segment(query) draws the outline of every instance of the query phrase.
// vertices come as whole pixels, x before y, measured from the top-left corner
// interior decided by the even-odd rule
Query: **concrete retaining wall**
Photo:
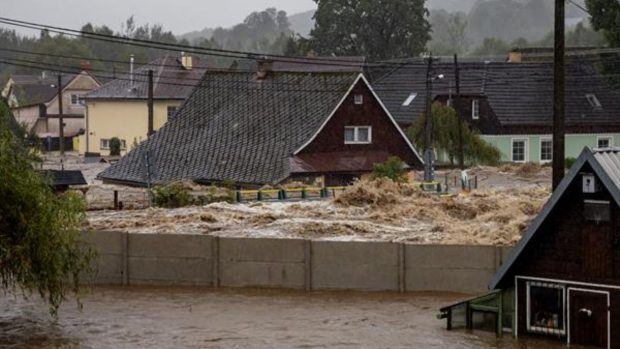
[[[382,242],[358,242],[316,241],[293,239],[224,238],[200,235],[184,235],[130,234],[119,232],[85,232],[85,239],[98,251],[96,282],[100,284],[115,284],[182,285],[224,287],[264,287],[315,290],[331,289],[369,291],[449,291],[469,293],[485,292],[488,281],[509,253],[507,247],[422,245]]]

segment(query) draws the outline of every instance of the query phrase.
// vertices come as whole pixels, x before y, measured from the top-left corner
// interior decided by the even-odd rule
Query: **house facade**
[[[264,185],[275,185],[290,180],[302,180],[326,185],[342,183],[370,173],[373,164],[383,162],[393,155],[400,156],[408,169],[421,169],[422,161],[388,110],[384,108],[364,76],[355,72],[295,72],[273,71],[269,62],[259,64],[257,73],[222,71],[212,71],[207,73],[197,89],[179,111],[176,117],[163,126],[156,134],[99,175],[104,182],[134,185],[145,185],[148,179],[152,183],[165,183],[181,180],[190,180],[205,184],[215,184],[227,181],[235,182],[238,187],[260,187]]]
[[[207,69],[206,63],[196,58],[189,56],[176,57],[171,55],[167,55],[118,78],[109,82],[86,96],[86,132],[81,138],[80,154],[87,154],[110,155],[109,140],[115,136],[121,140],[121,150],[123,154],[147,138],[148,128],[148,71],[153,69],[153,127],[156,131],[172,118],[200,80]]]
[[[433,82],[432,96],[435,101],[454,107],[462,119],[479,132],[482,139],[500,149],[502,162],[531,162],[544,163],[552,161],[553,77],[553,66],[549,63],[523,63],[492,62],[488,63],[460,63],[460,99],[456,99],[456,82],[453,64],[440,63],[435,65],[433,73],[437,75],[442,74],[444,78]],[[573,59],[566,66],[566,132],[565,151],[566,157],[576,158],[584,147],[599,148],[616,146],[620,140],[620,92],[605,81],[592,64]],[[424,112],[426,93],[426,65],[412,63],[380,76],[374,86],[390,111],[405,128]],[[438,154],[439,161],[446,159]]]
[[[489,283],[491,294],[442,309],[442,317],[448,318],[449,328],[457,319],[457,308],[464,309],[466,327],[476,327],[473,313],[484,312],[496,315],[498,333],[509,331],[516,337],[536,337],[563,342],[567,344],[601,348],[620,348],[620,334],[617,330],[620,319],[620,148],[591,149],[585,148],[567,174]]]
[[[59,150],[59,106],[57,85],[58,81],[57,76],[43,75],[39,76],[27,75],[14,75],[9,80],[1,93],[8,101],[14,116],[18,123],[26,126],[28,130],[36,133],[42,141],[43,150]],[[62,76],[63,120],[64,125],[63,130],[65,141],[65,150],[78,149],[78,135],[85,130],[85,116],[84,96],[100,86],[99,82],[85,70],[79,74]]]

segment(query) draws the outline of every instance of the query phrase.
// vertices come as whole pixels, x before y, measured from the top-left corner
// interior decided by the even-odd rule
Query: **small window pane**
[[[525,161],[525,141],[523,140],[519,140],[517,141],[513,141],[512,153],[512,157],[513,161],[517,162],[521,161]]]
[[[358,137],[357,141],[360,142],[368,142],[370,137],[369,136],[369,129],[364,127],[362,128],[358,128]]]
[[[358,105],[363,104],[363,95],[355,95],[354,100],[355,98],[355,104],[357,104]]]
[[[476,100],[472,100],[472,119],[479,119],[479,100],[475,99]]]
[[[345,142],[354,142],[355,140],[355,129],[353,128],[345,128]]]
[[[173,118],[176,112],[177,108],[176,106],[168,106],[167,109],[167,115],[168,119],[169,119]]]
[[[611,139],[606,137],[607,138],[599,138],[597,143],[598,148],[609,148],[611,145]]]
[[[540,286],[531,285],[529,290],[530,320],[529,327],[532,332],[553,334],[564,330],[564,317],[563,290],[560,288]]]
[[[597,201],[586,200],[584,203],[584,218],[589,221],[597,223],[606,222],[610,221],[610,206],[609,202]]]
[[[553,142],[550,140],[542,140],[541,143],[541,150],[540,148],[541,154],[541,161],[550,161],[552,160],[553,150]]]

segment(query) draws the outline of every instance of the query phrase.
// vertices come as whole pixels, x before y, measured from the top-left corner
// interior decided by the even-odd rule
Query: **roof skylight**
[[[593,108],[601,108],[602,106],[595,94],[586,94],[585,96],[589,103]]]
[[[403,103],[403,104],[401,105],[406,107],[410,105],[417,96],[417,93],[411,93]]]

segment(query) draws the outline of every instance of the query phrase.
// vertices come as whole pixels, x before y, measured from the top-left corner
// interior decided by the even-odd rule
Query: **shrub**
[[[576,161],[577,159],[573,157],[569,157],[565,158],[565,167],[568,169],[570,169]]]
[[[154,205],[166,208],[175,208],[193,205],[194,201],[189,189],[181,183],[177,182],[178,183],[173,183],[163,186],[157,186],[153,188],[152,193]]]
[[[372,179],[383,178],[388,178],[396,182],[407,182],[406,171],[404,167],[404,163],[397,156],[392,156],[383,163],[373,165]]]
[[[113,156],[119,156],[121,152],[121,142],[119,138],[118,137],[114,137],[109,140],[110,155]]]

